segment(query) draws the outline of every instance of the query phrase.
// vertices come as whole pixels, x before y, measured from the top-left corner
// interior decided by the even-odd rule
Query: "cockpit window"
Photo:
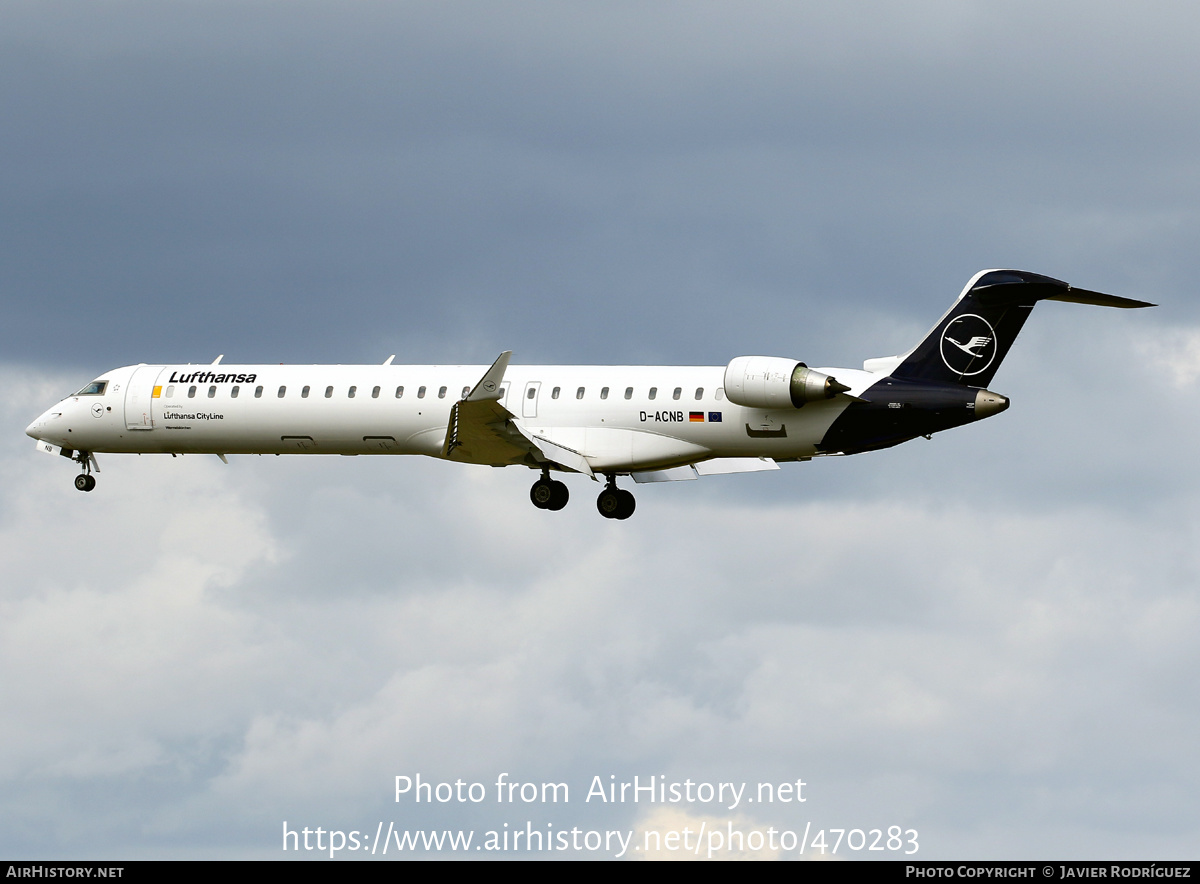
[[[107,386],[107,381],[93,381],[75,394],[76,396],[95,395],[103,395]]]

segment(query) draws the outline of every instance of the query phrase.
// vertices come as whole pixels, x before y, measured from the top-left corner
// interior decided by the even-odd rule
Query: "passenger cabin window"
[[[417,397],[422,400],[425,396],[426,390],[426,386],[423,385],[418,388]]]
[[[332,398],[334,389],[333,386],[327,386],[325,393],[325,398]]]
[[[695,399],[698,401],[702,399],[704,390],[703,387],[697,387],[695,393]]]
[[[234,385],[231,390],[231,398],[238,398],[240,390],[240,386]],[[173,387],[168,389],[168,395],[173,395]]]
[[[107,381],[93,381],[77,392],[75,396],[96,395],[102,395],[106,389]]]
[[[460,398],[465,399],[469,395],[471,387],[467,386],[463,386]]]
[[[378,398],[382,389],[378,386],[374,386],[372,393],[372,398]]]
[[[585,388],[581,386],[577,390],[576,397],[578,401],[584,398]]]
[[[395,394],[395,398],[399,399],[403,397],[404,391],[404,386],[397,386]]]
[[[673,391],[673,395],[672,396],[673,400],[680,400],[681,396],[682,389],[680,387],[676,387]]]
[[[278,388],[277,397],[280,398],[284,398],[286,393],[286,386],[281,386]]]
[[[165,396],[168,398],[172,398],[175,394],[175,389],[173,385],[171,385],[166,387]],[[234,396],[236,396],[236,392],[233,393]],[[237,389],[235,386],[234,391]]]
[[[447,386],[440,386],[438,393],[438,398],[440,399],[445,398],[447,391]]]
[[[208,398],[215,398],[217,387],[213,385],[209,387],[208,394]]]
[[[306,385],[302,388],[301,395],[302,398],[308,398],[311,389],[309,385]]]
[[[535,397],[538,389],[534,387],[530,387],[527,392],[527,399],[533,400]]]
[[[648,398],[655,401],[657,393],[657,387],[650,387]]]
[[[356,394],[357,386],[350,386],[348,393],[348,398],[355,398]]]
[[[627,387],[624,394],[624,398],[627,400],[631,400],[633,393],[633,387]]]
[[[552,389],[551,398],[554,399],[558,399],[562,388],[557,386]]]
[[[194,385],[189,387],[188,394],[188,398],[194,398],[196,393],[197,388]]]
[[[718,387],[715,392],[714,397],[717,401],[721,401],[724,397],[724,391],[722,387]]]
[[[261,398],[264,388],[262,385],[256,387],[254,396],[257,398]]]
[[[608,397],[610,387],[602,387],[600,394],[600,399],[605,401]]]

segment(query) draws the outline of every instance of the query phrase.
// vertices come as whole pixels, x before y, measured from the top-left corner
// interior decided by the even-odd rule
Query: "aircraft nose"
[[[53,410],[48,410],[40,415],[27,427],[25,431],[28,436],[39,440],[43,440],[47,426],[52,419],[60,416],[59,412],[54,414]]]

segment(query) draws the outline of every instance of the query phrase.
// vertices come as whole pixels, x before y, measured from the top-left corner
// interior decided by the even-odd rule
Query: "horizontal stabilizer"
[[[968,292],[983,305],[996,306],[1023,304],[1031,306],[1038,301],[1049,300],[1122,308],[1139,308],[1157,306],[1151,303],[1073,287],[1064,281],[1025,271],[1004,270],[987,272],[980,275]]]
[[[1148,302],[1081,289],[1071,288],[1068,293],[1050,296],[1046,300],[1052,300],[1075,303],[1121,308],[1140,308],[1158,306]]]

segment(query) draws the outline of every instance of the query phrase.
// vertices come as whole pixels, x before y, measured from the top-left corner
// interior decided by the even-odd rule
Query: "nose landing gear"
[[[84,472],[76,476],[74,483],[76,489],[83,492],[91,492],[96,486],[96,480],[92,474],[92,467],[95,462],[90,452],[78,451],[70,458],[82,466]]]
[[[567,486],[562,482],[550,479],[548,470],[544,470],[542,477],[531,487],[530,494],[531,501],[536,507],[553,511],[561,510],[567,503],[569,499],[569,492]]]
[[[636,506],[635,497],[628,491],[616,488],[615,475],[608,474],[605,488],[597,498],[597,509],[604,518],[623,520],[628,519],[633,513]]]

